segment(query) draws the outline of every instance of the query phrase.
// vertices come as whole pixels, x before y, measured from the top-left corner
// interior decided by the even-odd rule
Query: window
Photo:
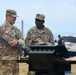
[[[66,43],[67,42],[76,43],[76,37],[72,36],[62,36],[62,37]]]

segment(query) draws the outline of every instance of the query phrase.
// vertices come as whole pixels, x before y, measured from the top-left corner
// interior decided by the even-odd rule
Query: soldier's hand
[[[11,47],[15,47],[13,46],[17,45],[18,41],[15,39],[11,38],[11,39],[8,43]]]
[[[40,39],[42,38],[36,38],[35,40],[38,42],[44,42]]]
[[[32,39],[32,42],[36,43],[40,42],[44,42],[40,39],[42,38],[34,38],[36,39]]]

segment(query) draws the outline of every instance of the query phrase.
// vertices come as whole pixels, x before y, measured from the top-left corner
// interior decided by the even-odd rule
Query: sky
[[[17,26],[22,32],[21,26],[22,24],[21,23],[23,19],[23,35],[25,39],[27,32],[31,27],[35,26],[35,17],[37,13],[44,14],[45,16],[45,21],[44,25],[49,28],[52,32],[55,38],[56,37],[58,36],[56,35],[62,34],[60,35],[65,34],[72,35],[76,35],[76,0],[1,0],[0,3],[0,25],[4,23],[5,22],[5,18],[6,10],[8,9],[12,9],[16,10],[19,17],[17,19],[14,25]]]

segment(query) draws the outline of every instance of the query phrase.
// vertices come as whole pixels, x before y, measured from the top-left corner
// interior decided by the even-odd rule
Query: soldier
[[[48,45],[52,45],[52,44],[54,40],[53,41],[53,36],[52,32],[49,28],[45,27],[44,22],[45,24],[45,15],[43,14],[36,14],[35,21],[36,26],[33,27],[29,30],[25,39],[25,45],[28,47],[30,47],[30,45],[36,45],[36,43],[42,42],[40,44]],[[31,71],[27,73],[29,74],[27,75],[35,75],[35,72]]]
[[[6,19],[4,23],[0,26],[0,65],[3,65],[0,67],[2,74],[0,75],[19,75],[19,63],[17,61],[18,57],[20,57],[21,56],[23,52],[22,53],[21,47],[24,46],[25,42],[24,44],[24,39],[21,32],[17,27],[13,26],[14,22],[15,24],[16,18],[17,16],[18,18],[17,13],[16,11],[11,9],[7,9],[6,12]]]
[[[44,22],[45,22],[44,18],[45,20],[45,15],[41,14],[36,14],[35,21],[36,26],[32,27],[28,32],[25,40],[26,47],[27,45],[28,47],[34,43],[41,42],[43,42],[49,45],[50,44],[51,45],[52,44],[54,40],[53,39],[53,35],[51,30],[46,27],[45,28]]]

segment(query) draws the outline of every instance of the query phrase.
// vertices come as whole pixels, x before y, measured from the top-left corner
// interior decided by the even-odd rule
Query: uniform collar
[[[5,22],[8,26],[13,27],[13,25],[6,21]]]

